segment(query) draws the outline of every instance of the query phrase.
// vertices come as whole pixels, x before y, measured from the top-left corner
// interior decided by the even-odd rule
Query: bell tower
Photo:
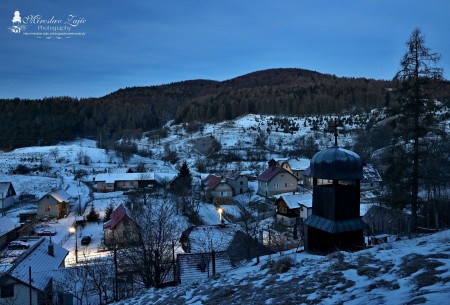
[[[319,252],[326,253],[338,250],[356,250],[365,247],[363,231],[367,225],[360,219],[360,181],[363,176],[363,166],[361,158],[355,152],[334,146],[319,152],[313,156],[310,164],[313,181],[313,201],[312,214],[305,220],[305,250],[312,252]]]

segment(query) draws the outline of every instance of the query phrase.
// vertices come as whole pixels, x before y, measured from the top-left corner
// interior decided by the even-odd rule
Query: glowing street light
[[[77,246],[77,231],[76,224],[74,227],[70,227],[69,230],[69,232],[74,234],[75,238],[75,260],[77,265],[78,261]]]
[[[218,208],[218,210],[217,210],[220,216],[220,224],[224,223],[223,222],[222,216],[223,212],[223,209],[222,208]]]

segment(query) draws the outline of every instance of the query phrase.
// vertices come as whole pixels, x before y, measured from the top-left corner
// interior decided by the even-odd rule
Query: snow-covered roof
[[[155,173],[154,176],[154,180],[160,184],[173,181],[177,176],[179,174],[171,173]]]
[[[363,166],[363,179],[360,181],[363,183],[382,182],[382,179],[380,174],[371,164],[367,164]]]
[[[212,249],[215,251],[225,251],[228,247],[232,240],[235,234],[239,229],[239,225],[233,224],[228,224],[226,225],[220,225],[198,226],[194,227],[190,229],[189,238],[190,247],[191,253],[202,253],[211,251]]]
[[[51,278],[51,271],[60,267],[68,253],[68,250],[56,244],[53,244],[53,255],[50,255],[48,247],[50,242],[49,240],[43,237],[39,241],[26,251],[17,259],[13,268],[9,272],[10,276],[24,283],[29,283],[29,267],[31,267],[32,280],[31,285],[37,289],[43,291]]]
[[[104,181],[107,183],[114,183],[117,181],[134,181],[151,180],[155,180],[155,173],[153,172],[150,172],[146,173],[105,173],[99,174],[95,176],[95,182]]]
[[[65,191],[61,189],[59,189],[54,191],[53,191],[47,194],[47,195],[51,196],[57,200],[59,202],[64,202],[68,203],[72,197],[72,196]]]
[[[0,237],[15,229],[16,226],[14,222],[9,218],[5,216],[1,217],[0,218]]]
[[[289,159],[287,162],[292,170],[303,170],[307,169],[310,165],[310,159],[302,158],[300,159]]]
[[[310,193],[305,193],[301,194],[282,194],[275,197],[282,198],[286,204],[289,208],[290,209],[299,208],[300,206],[311,207],[312,207],[312,194]]]
[[[228,179],[235,180],[241,176],[242,175],[240,171],[238,170],[236,171],[232,171],[225,174],[225,178]]]

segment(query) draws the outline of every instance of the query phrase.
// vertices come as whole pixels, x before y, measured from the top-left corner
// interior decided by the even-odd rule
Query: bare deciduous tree
[[[169,279],[172,271],[174,243],[181,236],[182,228],[175,212],[175,208],[173,200],[166,198],[152,201],[152,209],[147,206],[143,206],[139,214],[134,217],[139,226],[138,235],[138,241],[135,246],[125,247],[118,250],[119,264],[120,268],[136,275],[144,287],[158,287],[163,283]]]

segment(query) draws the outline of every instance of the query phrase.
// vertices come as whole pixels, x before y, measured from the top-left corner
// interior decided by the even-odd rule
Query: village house
[[[234,196],[246,193],[248,190],[248,178],[245,174],[244,176],[240,171],[232,171],[234,172],[230,172],[225,175],[225,179],[228,185],[232,188]]]
[[[0,278],[0,305],[15,304],[30,304],[34,305],[49,304],[54,304],[55,300],[53,292],[52,271],[64,267],[64,261],[68,253],[68,251],[62,247],[53,243],[47,239],[43,237],[34,244],[13,261],[11,265]]]
[[[227,271],[234,267],[241,261],[254,258],[258,256],[267,255],[271,253],[269,249],[253,239],[240,230],[240,226],[235,224],[221,225],[195,226],[188,229],[183,232],[180,240],[182,248],[186,253],[177,255],[177,263],[179,267],[179,282],[184,283],[196,281],[207,278],[215,273],[219,273]]]
[[[9,242],[17,238],[18,233],[17,232],[18,227],[16,225],[9,217],[3,216],[4,217],[0,217],[0,250],[7,246]]]
[[[62,189],[58,189],[47,194],[40,198],[37,204],[37,217],[51,217],[62,218],[68,215],[69,211],[71,198],[73,197]]]
[[[301,218],[302,221],[306,220],[308,216],[312,214],[312,193],[304,193],[302,194],[283,194],[278,196],[275,202],[276,210],[276,216],[279,221],[285,225],[292,226],[299,223]]]
[[[112,213],[109,221],[105,222],[103,226],[104,234],[104,244],[106,247],[123,246],[128,246],[138,243],[139,234],[139,227],[131,213],[122,203],[114,209]]]
[[[377,169],[375,169],[373,165],[369,164],[365,164],[363,167],[363,177],[361,181],[361,190],[371,190],[378,189],[381,187],[382,179],[380,174]]]
[[[282,167],[284,168],[294,175],[297,179],[298,180],[302,180],[304,171],[308,168],[310,164],[310,160],[305,158],[298,159],[294,158],[286,160],[282,159],[281,159],[277,161],[277,165]]]
[[[95,176],[94,180],[96,184],[96,188],[97,192],[108,192],[128,190],[137,189],[141,189],[155,184],[155,174],[151,172],[149,173],[127,173],[105,173],[99,174]]]
[[[205,195],[206,199],[211,201],[217,204],[221,204],[231,202],[233,198],[233,188],[228,184],[226,180],[219,177],[211,174],[206,177],[202,182],[205,191]]]
[[[411,215],[402,211],[376,205],[373,205],[362,218],[368,225],[366,235],[370,236],[382,234],[389,234],[398,235],[405,234],[409,233],[409,226],[411,219]],[[418,221],[420,226],[426,226],[426,220],[422,217],[418,217]]]
[[[273,195],[290,192],[295,192],[297,188],[297,179],[288,171],[284,168],[279,166],[272,166],[257,177],[258,185],[258,189],[257,193],[262,196],[268,197],[272,197]]]
[[[16,193],[14,188],[11,182],[0,182],[0,194],[1,198],[0,212],[4,214],[4,211],[15,203],[15,199]]]
[[[361,190],[372,190],[381,188],[382,179],[380,173],[372,166],[374,165],[366,164],[363,167],[363,177],[361,180]],[[303,179],[303,184],[305,187],[312,188],[313,179],[311,175],[311,168],[309,167],[302,173]],[[319,183],[329,183],[332,181],[327,179],[323,180],[323,179]]]

